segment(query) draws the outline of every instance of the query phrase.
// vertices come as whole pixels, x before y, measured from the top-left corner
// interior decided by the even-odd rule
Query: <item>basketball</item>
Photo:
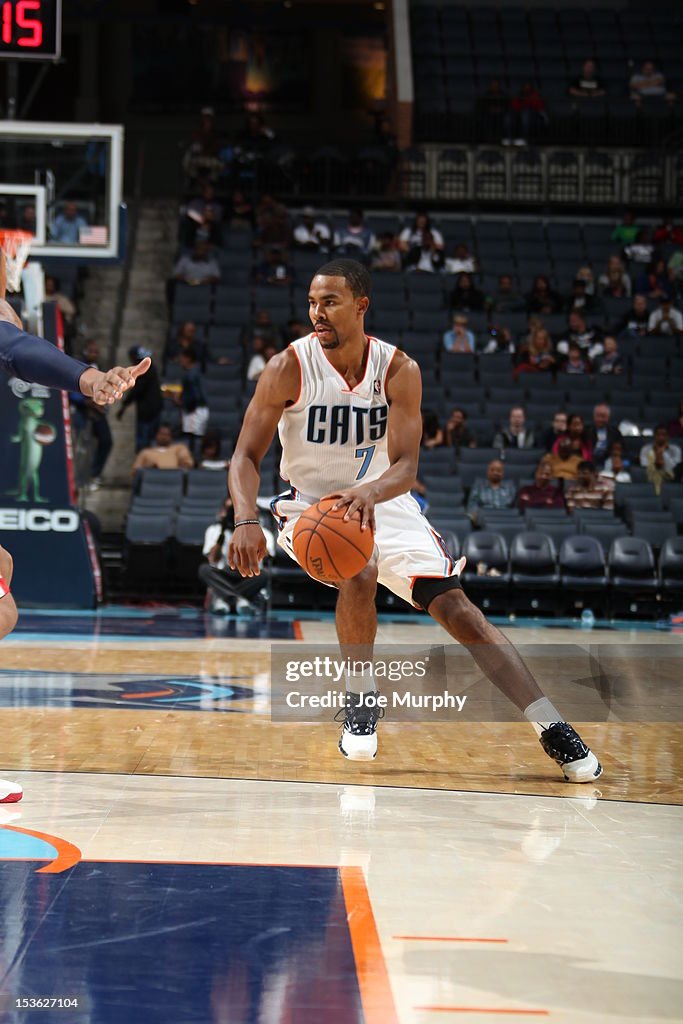
[[[35,429],[33,435],[33,439],[37,442],[43,445],[49,445],[55,441],[57,434],[56,430],[53,425],[46,422],[41,422]]]
[[[296,558],[309,574],[319,581],[332,584],[357,575],[368,563],[374,549],[374,533],[369,527],[362,532],[360,513],[356,512],[349,521],[344,521],[346,506],[333,511],[335,499],[325,499],[307,508],[301,515],[293,531],[293,547]]]

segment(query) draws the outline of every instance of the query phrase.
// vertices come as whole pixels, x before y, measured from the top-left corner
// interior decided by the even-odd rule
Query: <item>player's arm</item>
[[[421,377],[418,365],[402,352],[397,351],[387,375],[386,392],[389,403],[387,430],[387,448],[390,466],[378,479],[365,484],[360,484],[326,496],[339,498],[335,507],[348,506],[344,518],[349,519],[356,511],[360,511],[362,529],[375,527],[374,508],[376,504],[384,502],[407,492],[414,486],[416,478],[422,429],[421,410]]]
[[[14,599],[9,590],[13,572],[13,562],[10,553],[0,546],[0,640],[8,635],[14,628],[18,619],[18,613]]]
[[[234,453],[230,463],[228,483],[234,509],[236,527],[229,546],[228,561],[231,568],[236,569],[244,576],[259,575],[260,563],[267,551],[265,535],[258,524],[258,511],[256,502],[259,487],[261,462],[273,439],[279,421],[288,403],[296,401],[301,382],[299,362],[292,349],[287,349],[270,360],[259,378],[255,393],[247,409]],[[241,526],[236,525],[245,520],[257,521]]]

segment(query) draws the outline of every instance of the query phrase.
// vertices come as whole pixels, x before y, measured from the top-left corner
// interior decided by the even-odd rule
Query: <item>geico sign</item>
[[[72,510],[49,510],[38,508],[25,509],[9,508],[0,508],[0,530],[15,531],[50,532],[68,533],[75,532],[79,529],[80,521],[78,513]]]

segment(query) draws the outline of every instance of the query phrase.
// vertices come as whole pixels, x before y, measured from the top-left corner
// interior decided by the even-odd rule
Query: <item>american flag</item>
[[[79,235],[79,243],[83,245],[106,245],[108,241],[108,230],[106,226],[86,226],[80,228]]]

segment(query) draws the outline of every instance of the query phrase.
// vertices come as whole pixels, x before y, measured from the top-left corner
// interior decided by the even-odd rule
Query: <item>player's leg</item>
[[[13,630],[18,618],[17,607],[9,590],[13,572],[13,564],[12,559],[8,551],[0,546],[0,639],[4,638]],[[0,803],[12,803],[21,800],[23,796],[23,789],[19,784],[0,779]]]
[[[467,597],[458,583],[449,589],[449,580],[417,579],[413,587],[413,597],[445,630],[468,650],[483,673],[519,708],[534,727],[545,752],[561,766],[566,779],[577,783],[595,781],[603,771],[595,756],[545,696],[516,649]]]
[[[376,597],[378,574],[375,558],[355,577],[339,583],[336,610],[336,629],[342,656],[349,666],[346,676],[346,704],[342,734],[339,741],[340,753],[352,760],[372,760],[377,754],[376,726],[381,713],[374,703],[376,693],[374,679],[368,664],[372,662],[373,650],[377,627]]]

